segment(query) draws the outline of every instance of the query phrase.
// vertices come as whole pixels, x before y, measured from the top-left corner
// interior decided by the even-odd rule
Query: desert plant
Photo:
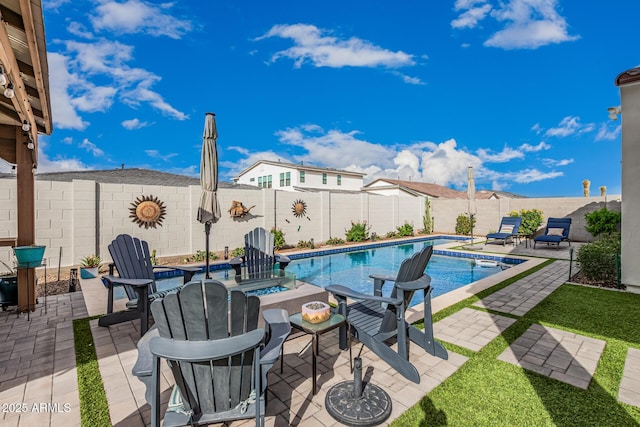
[[[151,254],[151,258],[150,260],[152,265],[158,265],[158,263],[156,255],[156,251],[157,250],[153,249]]]
[[[245,252],[245,248],[243,247],[239,247],[232,250],[230,255],[232,256],[230,257],[244,256]]]
[[[522,222],[519,228],[519,233],[527,235],[531,235],[537,231],[543,223],[544,220],[543,211],[538,209],[523,209],[519,211],[514,210],[509,213],[509,217],[518,217],[522,218]]]
[[[595,237],[603,235],[608,235],[617,232],[618,225],[621,221],[621,213],[609,210],[605,206],[601,209],[585,214],[585,219],[587,224],[584,228]]]
[[[271,234],[273,234],[274,238],[274,248],[276,249],[280,249],[284,248],[286,244],[283,231],[274,227],[274,228],[271,229]]]
[[[425,213],[423,217],[423,229],[420,234],[429,234],[433,231],[433,227],[430,210],[430,202],[427,197],[426,199],[425,197]]]
[[[351,221],[351,227],[349,230],[345,230],[346,232],[346,242],[362,242],[366,241],[369,237],[369,231],[371,227],[366,221],[360,222],[355,222]]]
[[[456,220],[456,224],[455,228],[456,234],[465,235],[471,235],[471,230],[472,224],[471,220],[467,214],[460,214]],[[475,215],[473,218],[473,225],[475,228],[476,220]]]
[[[81,259],[80,265],[84,268],[92,268],[99,267],[101,263],[101,259],[99,255],[88,255]]]
[[[10,266],[6,263],[4,261],[0,260],[0,263],[6,267],[9,271],[9,273],[4,272],[0,273],[0,276],[15,276],[16,274],[15,270]]]
[[[395,231],[390,231],[385,234],[385,238],[389,239],[394,238],[400,237],[399,236],[399,234]]]
[[[616,258],[621,252],[620,233],[613,233],[604,236],[591,243],[583,245],[578,251],[577,260],[580,265],[581,271],[585,278],[590,281],[601,284],[610,285],[617,284],[617,263]]]
[[[397,235],[400,237],[414,236],[414,230],[413,225],[408,223],[405,223],[401,226],[397,227]]]
[[[301,240],[297,243],[296,247],[299,248],[312,248],[313,246],[311,242],[309,241]]]
[[[343,239],[336,237],[330,237],[325,243],[328,245],[340,245],[345,243],[344,239]]]
[[[189,257],[185,258],[184,259],[185,262],[200,262],[205,260],[206,258],[206,251],[204,251],[198,250],[195,254]],[[210,260],[214,260],[218,259],[218,255],[213,252],[210,252],[209,255]]]

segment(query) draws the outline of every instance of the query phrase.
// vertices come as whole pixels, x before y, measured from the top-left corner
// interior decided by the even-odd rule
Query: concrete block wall
[[[107,247],[115,236],[122,233],[131,234],[149,242],[150,248],[157,250],[157,256],[187,255],[205,249],[204,225],[197,222],[196,215],[200,197],[200,186],[180,187],[131,185],[127,184],[98,184],[92,181],[54,182],[37,180],[36,185],[36,242],[48,246],[45,255],[51,267],[77,265],[83,256],[98,253],[106,261],[110,260]],[[256,227],[263,227],[269,231],[274,226],[284,231],[287,244],[295,245],[300,240],[321,242],[333,237],[343,238],[352,221],[367,221],[372,231],[382,236],[407,222],[413,225],[415,230],[421,229],[424,212],[424,197],[415,198],[357,193],[310,192],[304,193],[277,191],[272,189],[254,190],[219,189],[218,196],[223,217],[212,226],[210,244],[211,251],[222,251],[226,245],[231,250],[244,245],[243,235]],[[476,201],[477,219],[474,235],[480,236],[498,228],[501,218],[513,210],[537,208],[543,210],[545,218],[571,216],[573,220],[571,239],[588,242],[592,237],[584,230],[584,213],[604,207],[604,199],[600,197],[580,198],[501,199]],[[132,222],[130,215],[130,204],[142,195],[158,197],[165,205],[167,212],[162,226],[146,229]],[[16,194],[16,180],[0,179],[0,237],[15,237],[17,232]],[[431,214],[434,218],[434,231],[454,234],[457,215],[468,212],[468,205],[465,199],[455,200],[431,199]],[[233,201],[241,201],[246,207],[255,206],[244,218],[230,218],[228,211]],[[299,199],[306,203],[307,211],[304,217],[296,218],[292,211],[293,202]],[[10,263],[13,259],[10,248],[0,248],[0,260]],[[619,196],[609,196],[608,209],[620,210]],[[62,246],[62,258],[58,255]]]

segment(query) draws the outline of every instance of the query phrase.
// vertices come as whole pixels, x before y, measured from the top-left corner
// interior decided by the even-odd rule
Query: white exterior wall
[[[106,261],[110,260],[107,247],[116,235],[123,233],[132,234],[149,242],[150,248],[157,250],[157,256],[189,255],[205,248],[204,226],[195,220],[200,194],[200,186],[180,187],[149,186],[120,184],[97,184],[91,181],[55,182],[37,180],[36,185],[36,243],[48,246],[45,253],[49,267],[77,265],[82,257],[96,252]],[[242,190],[221,189],[217,192],[223,217],[212,227],[210,245],[211,251],[222,251],[226,245],[231,250],[244,245],[244,234],[257,227],[282,229],[288,244],[295,245],[299,240],[322,242],[332,237],[344,238],[353,221],[366,221],[371,227],[370,231],[382,236],[407,222],[413,225],[416,231],[421,229],[424,212],[424,197],[381,196],[364,192],[358,193],[323,192],[295,193],[270,189]],[[536,208],[543,210],[545,218],[571,216],[573,220],[570,238],[578,241],[591,240],[584,228],[584,213],[604,207],[604,199],[599,197],[577,198],[503,199],[477,201],[477,224],[473,234],[481,236],[498,227],[501,218],[513,210]],[[142,229],[129,218],[131,202],[143,195],[155,195],[165,204],[167,212],[162,227]],[[0,179],[0,237],[16,237],[17,229],[16,206],[16,181],[12,179]],[[456,217],[467,210],[467,200],[430,199],[435,232],[454,234]],[[255,206],[244,218],[229,218],[228,210],[233,201],[241,201],[246,207]],[[300,198],[307,204],[306,216],[297,219],[293,214],[291,205]],[[12,257],[10,248],[0,248],[0,260],[11,263]],[[609,196],[607,207],[620,210],[619,196]],[[638,244],[637,239],[627,238],[629,225],[624,223],[623,244]],[[62,246],[62,258],[58,256]]]
[[[283,165],[277,165],[261,163],[248,171],[238,178],[238,183],[247,185],[258,186],[258,178],[271,175],[272,177],[272,188],[287,191],[295,191],[293,187],[312,188],[319,188],[329,190],[338,190],[359,191],[363,185],[363,181],[362,177],[343,174],[328,170],[324,172],[313,170],[298,169]],[[291,176],[290,185],[280,186],[280,174],[289,172]],[[305,171],[305,183],[300,182],[300,170]],[[327,173],[327,183],[323,184],[322,179],[323,173]],[[337,185],[337,176],[341,175],[341,185]]]
[[[640,264],[637,260],[640,252],[640,217],[639,213],[640,203],[640,164],[638,160],[640,156],[640,83],[635,83],[620,87],[622,114],[622,193],[625,199],[622,209],[622,252],[621,256],[622,272],[621,280],[628,290],[635,293],[640,293]]]

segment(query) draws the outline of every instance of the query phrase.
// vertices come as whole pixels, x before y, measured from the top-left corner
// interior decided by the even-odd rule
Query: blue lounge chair
[[[485,245],[489,239],[502,240],[503,246],[506,245],[507,240],[513,241],[514,236],[517,236],[519,232],[519,228],[522,222],[522,217],[503,217],[498,232],[486,235]]]
[[[559,244],[564,241],[568,242],[570,247],[571,244],[569,239],[569,235],[572,218],[549,218],[543,235],[538,236],[534,238],[534,250],[536,246],[536,243],[541,242],[549,244],[556,244],[559,250]]]

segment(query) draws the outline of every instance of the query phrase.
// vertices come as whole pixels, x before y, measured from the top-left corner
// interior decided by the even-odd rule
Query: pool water
[[[427,245],[435,244],[432,240],[412,243],[310,258],[293,261],[286,269],[296,275],[295,279],[323,287],[332,284],[340,284],[364,293],[371,294],[373,289],[373,280],[368,276],[374,274],[395,277],[402,261]],[[503,269],[500,263],[493,267],[477,266],[474,259],[439,255],[433,255],[428,263],[426,272],[432,277],[433,297],[440,295],[495,274]],[[394,284],[389,282],[383,288],[383,294],[388,297]],[[414,305],[422,302],[422,293],[415,295],[410,304]]]

